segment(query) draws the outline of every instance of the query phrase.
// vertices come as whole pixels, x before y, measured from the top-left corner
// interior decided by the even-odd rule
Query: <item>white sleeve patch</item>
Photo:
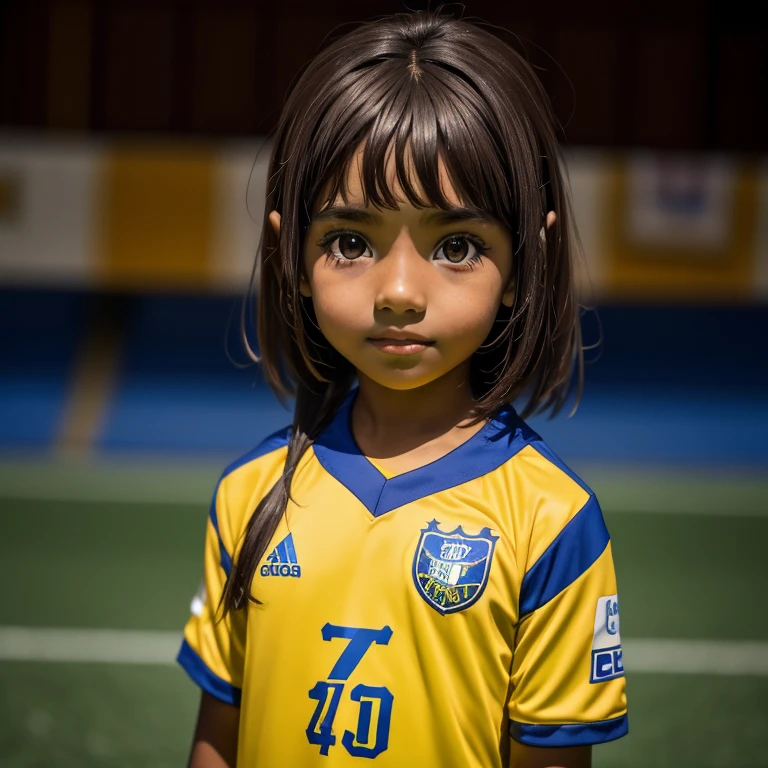
[[[193,597],[190,605],[190,609],[193,615],[200,617],[202,614],[207,595],[206,592],[206,588],[204,582],[201,582],[198,592]]]
[[[594,625],[591,660],[591,668],[590,683],[597,683],[623,676],[624,672],[620,634],[619,611],[617,594],[600,597],[597,603]]]

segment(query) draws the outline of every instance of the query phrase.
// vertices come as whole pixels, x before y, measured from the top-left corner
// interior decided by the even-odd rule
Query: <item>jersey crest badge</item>
[[[488,580],[495,543],[498,537],[492,535],[487,526],[474,536],[466,534],[460,526],[449,532],[440,531],[437,520],[432,520],[421,532],[413,563],[413,579],[419,594],[433,608],[443,615],[466,609],[480,598]]]
[[[292,533],[289,533],[272,551],[267,557],[265,563],[261,567],[260,572],[263,577],[273,576],[284,577],[301,577],[301,568],[298,561],[293,541]]]

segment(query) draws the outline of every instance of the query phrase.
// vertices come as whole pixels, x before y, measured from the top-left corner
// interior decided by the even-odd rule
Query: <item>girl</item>
[[[481,28],[445,15],[414,12],[368,23],[325,48],[298,79],[281,114],[271,157],[263,235],[259,256],[258,342],[265,376],[278,394],[296,396],[294,423],[227,468],[216,489],[207,529],[204,593],[195,602],[178,660],[203,691],[190,765],[295,767],[365,765],[476,768],[589,765],[591,744],[618,738],[628,731],[615,580],[609,537],[594,495],[517,415],[510,403],[524,397],[523,415],[562,407],[574,369],[581,380],[580,333],[572,284],[569,210],[548,99],[528,65],[506,45]]]

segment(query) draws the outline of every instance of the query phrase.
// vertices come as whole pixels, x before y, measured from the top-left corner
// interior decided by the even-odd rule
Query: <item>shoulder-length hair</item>
[[[317,326],[311,301],[299,293],[303,239],[313,211],[330,205],[339,195],[345,200],[347,172],[355,151],[363,144],[361,175],[367,204],[393,210],[399,203],[387,182],[386,166],[394,158],[397,184],[413,206],[451,208],[438,179],[441,160],[463,205],[491,216],[512,234],[515,302],[511,310],[501,306],[491,335],[473,357],[471,371],[476,420],[488,417],[502,405],[524,397],[522,415],[562,408],[574,370],[581,390],[582,364],[578,311],[572,282],[572,222],[552,110],[546,92],[525,60],[508,45],[481,27],[438,13],[418,12],[391,16],[361,25],[321,50],[295,82],[279,118],[270,159],[262,236],[254,272],[259,275],[257,326],[259,354],[265,378],[279,396],[296,397],[295,417],[283,475],[259,504],[250,519],[222,599],[225,612],[242,607],[250,597],[251,581],[288,503],[291,479],[301,457],[333,416],[353,385],[356,371],[324,338]],[[267,219],[273,209],[281,214],[280,234],[276,236]],[[551,209],[557,213],[557,226],[546,233],[546,216]]]

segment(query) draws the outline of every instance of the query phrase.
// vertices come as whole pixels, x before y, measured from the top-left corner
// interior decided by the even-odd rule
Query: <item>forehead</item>
[[[364,205],[367,198],[363,176],[363,155],[365,147],[364,141],[356,149],[345,171],[343,187],[329,205],[336,206],[345,204]],[[400,205],[410,205],[406,195],[398,178],[394,152],[391,147],[386,160],[384,182]],[[438,157],[438,174],[440,187],[448,203],[453,206],[461,206],[462,202],[451,181],[449,173],[442,157]],[[407,146],[404,158],[405,168],[409,183],[413,186],[420,198],[427,199],[426,195],[414,167],[409,146]],[[327,197],[327,190],[321,198]]]

